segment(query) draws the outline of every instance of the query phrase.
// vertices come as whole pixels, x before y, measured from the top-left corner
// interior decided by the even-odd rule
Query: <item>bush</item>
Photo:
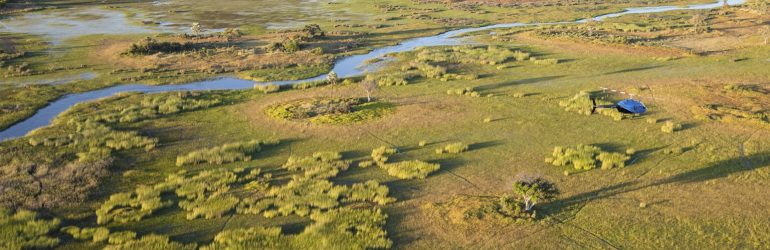
[[[379,166],[386,169],[389,175],[402,179],[424,179],[431,173],[436,171],[440,168],[440,164],[433,164],[417,160],[412,161],[404,161],[396,163],[389,163]]]
[[[536,65],[554,65],[559,63],[561,61],[558,59],[535,59],[534,57],[529,59]]]
[[[373,150],[371,154],[373,161],[380,165],[386,163],[389,159],[389,157],[397,153],[397,151],[395,148],[385,147],[387,146],[383,146]]]
[[[198,218],[212,219],[213,218],[219,218],[233,210],[239,202],[239,199],[231,195],[219,195],[206,198],[197,198],[193,200],[184,200],[179,202],[179,207],[189,212],[186,217],[189,221]]]
[[[375,203],[379,205],[384,205],[395,201],[395,198],[388,197],[389,191],[388,187],[380,184],[380,183],[374,180],[370,180],[364,183],[357,183],[352,185],[347,191],[343,200],[345,202],[371,202]]]
[[[435,150],[439,154],[447,153],[452,154],[458,154],[466,151],[469,149],[469,145],[460,142],[456,143],[449,144],[442,148]]]
[[[665,133],[672,133],[678,131],[682,129],[682,125],[678,123],[675,123],[671,121],[666,121],[662,127],[661,126],[661,131]]]
[[[8,209],[0,207],[0,249],[8,249],[12,250],[53,248],[61,242],[58,238],[50,236],[49,234],[59,228],[60,221],[56,219],[47,220],[43,219],[39,219],[37,213],[27,210],[17,210],[14,212]]]
[[[148,37],[143,40],[137,43],[133,43],[125,53],[129,55],[148,55],[160,53],[176,53],[183,52],[195,49],[194,44],[188,42],[184,43],[172,42],[159,42],[156,40]]]
[[[255,140],[225,144],[221,146],[194,151],[182,156],[178,156],[176,160],[176,165],[180,166],[188,164],[196,164],[201,163],[218,164],[228,163],[238,161],[251,161],[251,154],[261,151],[261,145],[274,145],[280,143],[278,142]]]
[[[263,227],[252,227],[250,228],[244,228],[223,230],[215,236],[214,240],[211,244],[200,248],[202,250],[247,249],[291,249],[290,242],[291,238],[281,234],[281,228],[277,227],[271,227],[267,228]]]
[[[425,147],[428,143],[427,141],[423,140],[419,142],[418,145],[420,147]]]
[[[254,87],[256,90],[266,94],[271,93],[277,92],[280,90],[280,86],[273,84],[255,84]]]
[[[183,244],[176,242],[170,240],[168,236],[160,235],[146,235],[142,237],[137,239],[129,240],[120,244],[113,245],[109,245],[104,248],[106,250],[134,250],[138,249],[147,250],[165,250],[169,249],[180,250],[196,250],[196,244]]]
[[[136,233],[131,231],[121,231],[119,232],[115,232],[110,234],[108,239],[108,243],[111,244],[122,244],[135,239],[136,237]]]
[[[171,203],[162,201],[160,196],[161,192],[150,187],[140,186],[133,192],[119,193],[111,195],[109,199],[102,204],[96,211],[97,219],[97,224],[106,224],[112,222],[124,223],[134,221],[139,221],[145,217],[160,209],[171,205]]]
[[[316,213],[310,216],[314,222],[301,233],[297,235],[293,247],[297,249],[333,249],[343,247],[351,249],[383,249],[392,247],[392,243],[387,237],[387,233],[383,228],[386,222],[387,216],[382,213],[379,209],[353,209],[343,208],[321,213]]]
[[[600,162],[602,169],[610,169],[616,167],[625,167],[625,163],[630,157],[626,154],[610,152],[606,152],[595,146],[585,145],[578,145],[574,147],[555,147],[551,157],[545,159],[546,162],[556,166],[564,166],[573,165],[574,168],[578,170],[589,170],[594,168],[597,166],[597,162]]]
[[[296,175],[305,178],[325,179],[337,176],[340,172],[348,169],[350,162],[342,160],[342,156],[337,152],[326,152],[316,152],[310,157],[297,157],[293,156],[288,159],[288,161],[281,167],[290,171],[302,171],[302,174]]]

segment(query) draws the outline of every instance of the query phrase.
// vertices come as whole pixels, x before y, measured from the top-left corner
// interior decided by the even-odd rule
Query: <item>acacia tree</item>
[[[377,90],[379,87],[378,83],[374,80],[369,78],[362,80],[359,84],[360,87],[366,92],[367,98],[367,102],[371,102],[371,97],[373,92]]]
[[[521,198],[525,206],[525,211],[531,211],[536,204],[542,201],[553,199],[559,192],[554,185],[554,184],[540,177],[526,176],[519,176],[513,185],[513,192]]]

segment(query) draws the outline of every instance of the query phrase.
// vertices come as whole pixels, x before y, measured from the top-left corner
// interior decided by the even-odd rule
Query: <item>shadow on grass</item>
[[[540,82],[553,80],[565,77],[565,75],[560,75],[556,76],[551,76],[531,78],[514,81],[498,83],[494,84],[485,85],[474,88],[479,91],[488,91],[507,87],[516,85],[531,84]]]
[[[654,69],[662,67],[662,65],[653,65],[651,66],[647,66],[632,68],[615,71],[606,73],[604,75],[620,74],[624,73],[628,73],[642,71]]]
[[[502,140],[492,140],[494,141],[489,141],[476,143],[469,145],[469,150],[467,151],[473,151],[482,149],[496,146],[501,145],[504,143]]]
[[[745,172],[770,166],[770,151],[763,152],[744,157],[739,157],[712,163],[704,167],[684,172],[673,176],[648,183],[644,183],[640,181],[631,181],[617,184],[554,201],[543,205],[543,211],[547,214],[557,214],[574,205],[581,203],[608,198],[625,193],[637,191],[648,188],[665,185],[688,184],[723,178],[733,174]]]

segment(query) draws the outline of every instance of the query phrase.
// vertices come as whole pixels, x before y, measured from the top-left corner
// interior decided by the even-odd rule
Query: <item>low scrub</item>
[[[625,167],[625,163],[630,159],[630,156],[623,153],[607,152],[596,146],[586,145],[578,145],[573,147],[555,147],[552,154],[552,157],[546,158],[546,162],[556,166],[567,166],[571,165],[578,170],[588,170],[596,168],[598,164],[603,169],[621,168]]]
[[[181,166],[191,164],[207,163],[212,164],[221,164],[239,161],[250,161],[252,156],[250,155],[262,150],[262,146],[267,145],[275,145],[279,143],[278,141],[272,141],[253,140],[241,142],[225,144],[221,146],[194,151],[182,156],[178,156],[176,160],[176,165]]]
[[[661,127],[661,131],[665,133],[673,133],[682,129],[683,127],[681,124],[670,121],[666,121]]]
[[[424,179],[431,173],[437,171],[441,166],[438,164],[429,163],[417,160],[412,161],[403,161],[395,163],[389,163],[381,165],[380,167],[386,169],[389,175],[402,179]]]
[[[172,205],[172,203],[161,200],[161,191],[155,189],[151,187],[141,186],[134,191],[114,194],[96,210],[97,224],[107,224],[113,222],[122,223],[139,221],[160,209]]]
[[[314,123],[340,125],[356,123],[377,119],[390,113],[395,105],[385,102],[367,102],[363,99],[353,98],[333,99],[317,98],[315,99],[304,99],[282,104],[274,105],[266,109],[266,113],[271,116],[279,119],[290,120],[307,120]]]
[[[441,154],[447,153],[450,154],[458,154],[466,151],[469,149],[469,145],[466,144],[461,142],[457,142],[459,143],[452,143],[445,146],[436,150],[436,153]]]
[[[50,249],[56,247],[60,242],[59,238],[49,235],[59,228],[60,222],[57,218],[49,220],[38,218],[37,213],[27,210],[20,209],[15,211],[0,207],[0,249],[18,250],[25,249]]]

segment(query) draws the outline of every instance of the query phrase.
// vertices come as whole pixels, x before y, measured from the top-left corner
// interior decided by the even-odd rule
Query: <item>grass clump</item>
[[[452,95],[461,95],[473,97],[481,97],[480,93],[474,90],[474,88],[470,87],[466,87],[468,88],[458,89],[453,89],[447,90],[447,94]]]
[[[578,170],[588,170],[596,168],[598,163],[601,163],[601,169],[611,169],[617,167],[625,167],[625,162],[630,159],[630,156],[622,153],[608,152],[604,151],[598,147],[589,145],[578,145],[573,147],[555,147],[551,157],[545,159],[546,162],[556,166],[566,166],[571,165]]]
[[[363,183],[357,183],[352,185],[347,191],[343,200],[345,202],[372,202],[379,205],[384,205],[395,201],[395,199],[388,196],[389,192],[389,188],[385,186],[374,180],[370,180]]]
[[[436,152],[438,154],[442,154],[446,153],[451,154],[458,154],[466,151],[469,150],[469,145],[461,142],[456,142],[458,143],[452,143],[447,145],[442,148],[437,149]]]
[[[591,97],[590,93],[585,91],[581,91],[570,99],[559,102],[559,106],[563,107],[565,111],[579,113],[577,114],[591,115],[593,108],[593,102],[591,101]]]
[[[382,168],[386,169],[389,175],[402,179],[424,179],[431,173],[436,171],[440,168],[440,164],[434,164],[421,161],[417,160],[411,161],[405,161],[394,163],[390,163],[381,165]]]
[[[216,235],[213,242],[209,245],[199,248],[202,250],[239,249],[291,249],[290,240],[291,238],[282,235],[280,227],[252,227],[250,228],[229,229],[221,232]]]
[[[140,238],[129,240],[119,244],[109,245],[104,248],[106,250],[133,250],[137,249],[152,250],[162,250],[166,249],[183,250],[195,250],[197,246],[194,244],[184,244],[176,242],[170,240],[168,236],[151,234],[152,235],[146,235]]]
[[[110,236],[110,230],[104,227],[90,228],[79,228],[75,226],[68,226],[63,228],[59,231],[66,233],[70,235],[75,239],[80,240],[90,240],[94,242],[101,242],[106,241]]]
[[[213,218],[219,218],[233,210],[239,202],[239,199],[231,195],[219,195],[206,198],[199,198],[192,200],[184,200],[179,202],[179,207],[189,212],[185,215],[188,220],[192,220],[198,218],[212,219]]]
[[[59,228],[60,222],[58,219],[47,220],[38,218],[37,213],[27,210],[20,209],[15,212],[6,208],[0,207],[0,248],[14,250],[52,248],[56,246],[60,243],[59,239],[48,234]]]
[[[121,231],[119,232],[115,232],[110,234],[108,240],[107,240],[109,244],[122,244],[135,239],[136,237],[136,233],[131,231]]]
[[[387,233],[383,228],[386,222],[387,216],[378,209],[357,209],[341,208],[322,213],[316,213],[310,216],[314,222],[301,233],[296,238],[293,243],[293,247],[299,249],[332,249],[342,247],[353,249],[379,249],[390,248],[393,242],[387,238]]]
[[[280,86],[273,84],[255,84],[254,87],[254,89],[265,94],[267,94],[277,92],[280,90]]]
[[[171,202],[165,202],[161,200],[161,191],[155,189],[151,187],[141,186],[134,191],[114,194],[96,210],[97,224],[107,224],[111,222],[126,223],[126,222],[139,221],[156,211],[162,208],[170,206]]]
[[[558,59],[537,59],[534,57],[530,58],[530,60],[536,65],[555,65],[559,63],[561,61]]]
[[[683,128],[681,124],[672,122],[673,121],[666,121],[662,127],[661,125],[661,131],[665,133],[672,133],[680,130]]]
[[[225,144],[221,146],[194,151],[182,156],[178,156],[176,160],[176,165],[181,166],[191,164],[207,163],[212,164],[220,164],[238,161],[251,161],[251,154],[261,151],[262,147],[260,146],[269,145],[275,145],[279,143],[278,141],[251,140],[242,142],[232,143]]]

